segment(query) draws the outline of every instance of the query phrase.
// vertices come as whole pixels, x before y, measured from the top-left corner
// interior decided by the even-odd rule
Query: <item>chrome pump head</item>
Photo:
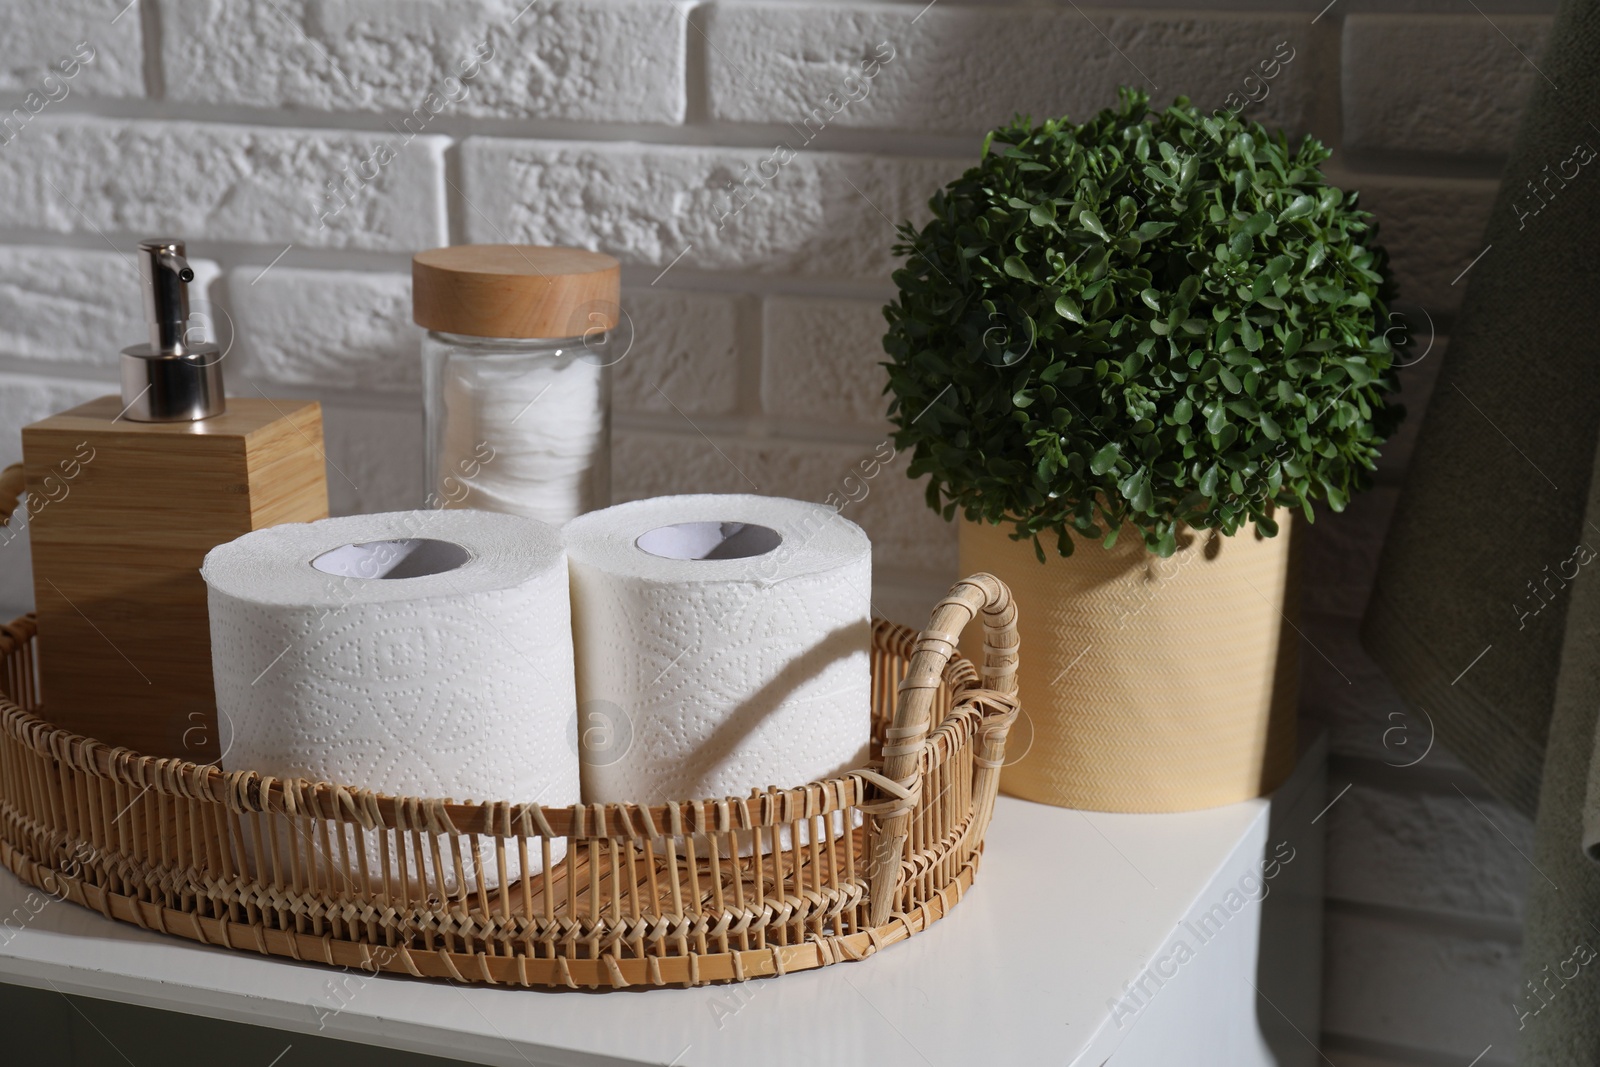
[[[195,277],[186,260],[183,240],[157,237],[139,242],[137,262],[143,285],[144,305],[149,331],[149,342],[123,349],[121,361],[122,398],[125,418],[145,422],[197,421],[220,414],[225,410],[221,362],[222,352],[214,342],[189,343],[186,339],[189,315],[188,285]]]

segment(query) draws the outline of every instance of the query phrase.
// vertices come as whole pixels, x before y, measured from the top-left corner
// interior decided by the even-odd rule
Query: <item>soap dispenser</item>
[[[328,507],[320,405],[309,401],[223,395],[224,350],[214,343],[189,341],[189,285],[195,280],[181,239],[142,240],[137,259],[150,338],[121,353],[122,396],[106,396],[25,427],[22,436],[30,515],[43,717],[63,728],[151,756],[213,762],[225,748],[228,724],[216,722],[206,590],[198,569],[210,548],[261,527],[327,518]]]
[[[137,261],[141,277],[149,336],[148,343],[126,347],[121,356],[123,417],[140,422],[195,422],[223,414],[226,408],[223,386],[221,349],[215,342],[190,343],[188,339],[190,312],[188,288],[195,275],[186,260],[184,242],[173,239],[151,239],[140,242]]]

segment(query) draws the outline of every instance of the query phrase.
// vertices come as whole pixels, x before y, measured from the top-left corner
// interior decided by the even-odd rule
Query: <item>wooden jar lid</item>
[[[615,328],[620,312],[620,266],[617,258],[574,248],[514,245],[456,245],[420,252],[413,256],[413,319],[416,324],[435,331],[485,337],[524,338],[559,338],[580,336],[591,330]]]

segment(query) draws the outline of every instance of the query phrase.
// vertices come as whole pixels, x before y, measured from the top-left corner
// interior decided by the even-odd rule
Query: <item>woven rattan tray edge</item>
[[[977,575],[955,585],[921,634],[883,622],[874,627],[874,666],[894,662],[899,679],[891,716],[882,724],[883,763],[823,782],[748,798],[692,801],[649,808],[615,805],[527,811],[518,806],[384,798],[326,783],[288,783],[116,750],[56,728],[37,715],[37,645],[30,618],[0,628],[0,718],[0,863],[41,891],[135,925],[207,944],[341,967],[500,985],[611,988],[742,980],[864,958],[942,919],[972,885],[993,804],[1008,729],[1019,711],[1013,690],[1018,638],[1008,589],[990,575]],[[611,856],[613,899],[596,890],[590,913],[513,915],[483,894],[438,898],[430,908],[396,908],[391,900],[266,883],[217,860],[243,848],[228,836],[241,811],[253,817],[295,810],[299,818],[348,819],[361,817],[399,833],[436,833],[419,824],[442,817],[450,835],[552,835]],[[633,845],[662,829],[712,838],[748,826],[773,827],[777,898],[760,904],[694,903],[658,913],[626,915],[619,840]],[[866,824],[840,848],[824,843],[833,858],[803,867],[802,845],[795,845],[794,884],[786,887],[775,830],[842,809],[864,812]],[[153,814],[143,848],[106,809],[141,811],[150,791],[196,828],[187,855],[156,863],[152,840],[173,835]],[[700,877],[735,889],[766,882],[765,857],[716,857]],[[954,658],[959,630],[976,618],[986,627],[982,688],[973,686],[973,668]],[[696,885],[693,855],[660,871],[662,880]],[[952,776],[931,800],[923,793],[925,775],[942,769]],[[568,898],[583,868],[575,861],[568,868]],[[943,817],[943,834],[927,831]]]

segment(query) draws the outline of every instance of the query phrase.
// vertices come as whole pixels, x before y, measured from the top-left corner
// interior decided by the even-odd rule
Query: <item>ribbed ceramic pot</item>
[[[1080,541],[1073,556],[1062,558],[1047,549],[1047,563],[1039,563],[1031,541],[1010,541],[1010,526],[960,525],[961,573],[992,572],[1012,589],[1027,650],[1018,676],[1024,716],[1013,729],[1000,789],[1009,795],[1058,806],[1117,812],[1171,812],[1212,807],[1261,796],[1280,785],[1295,764],[1299,586],[1295,526],[1281,509],[1279,535],[1259,539],[1250,525],[1231,537],[1195,530],[1169,560],[1148,553],[1136,531],[1124,530],[1113,550]],[[982,648],[963,643],[963,653],[981,663]]]

